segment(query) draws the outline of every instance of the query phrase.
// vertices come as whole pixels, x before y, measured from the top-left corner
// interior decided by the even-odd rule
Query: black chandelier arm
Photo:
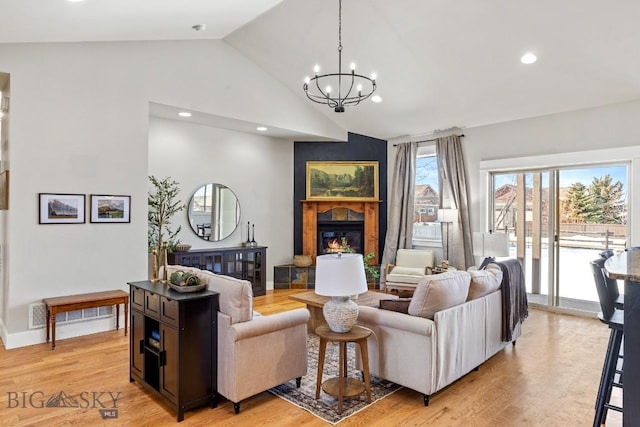
[[[343,111],[345,106],[354,106],[367,99],[372,96],[377,87],[375,80],[367,76],[356,74],[353,69],[350,74],[344,73],[332,73],[316,75],[303,84],[303,89],[309,100],[317,103],[327,105],[332,108]],[[321,80],[325,81],[338,76],[338,95],[334,97],[331,96],[331,93],[325,92],[320,85]],[[352,95],[353,89],[356,82],[358,78],[359,84],[368,82],[371,86],[371,91],[367,90],[364,95],[359,90],[357,95]],[[348,75],[351,79],[351,83],[346,95],[342,96],[341,89],[341,77],[347,77]],[[310,92],[309,84],[314,81],[317,93],[314,91]]]

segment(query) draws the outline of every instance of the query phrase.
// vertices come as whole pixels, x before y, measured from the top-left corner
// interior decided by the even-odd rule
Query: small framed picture
[[[39,193],[39,224],[68,224],[85,223],[85,194],[67,194],[45,193]]]
[[[91,209],[90,220],[91,223],[130,223],[130,196],[116,195],[91,195],[90,204],[90,211]]]

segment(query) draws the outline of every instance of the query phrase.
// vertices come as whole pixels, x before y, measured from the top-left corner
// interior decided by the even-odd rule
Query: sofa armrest
[[[429,319],[383,309],[372,307],[363,306],[359,308],[358,322],[364,324],[372,324],[389,327],[425,336],[431,336],[434,326],[434,322]]]
[[[234,342],[256,336],[264,335],[274,331],[278,331],[302,324],[306,324],[310,316],[309,312],[305,307],[270,315],[254,317],[251,321],[236,323],[230,326],[230,337]]]

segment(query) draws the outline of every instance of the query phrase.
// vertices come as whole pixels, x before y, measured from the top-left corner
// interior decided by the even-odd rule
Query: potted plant
[[[169,252],[171,252],[179,242],[177,236],[181,229],[179,225],[174,232],[171,228],[171,219],[174,214],[183,210],[184,206],[178,198],[179,190],[179,183],[169,177],[159,179],[153,176],[149,176],[150,181],[153,186],[153,191],[150,191],[148,197],[148,240],[149,252],[156,248],[158,254],[162,253],[163,242],[167,242]]]
[[[371,252],[363,255],[363,261],[365,273],[367,280],[367,282],[375,287],[379,284],[378,280],[380,276],[379,266],[373,266],[369,265],[370,261],[375,257],[375,253]],[[354,251],[348,243],[345,237],[342,237],[341,242],[342,250],[347,253],[353,253]]]

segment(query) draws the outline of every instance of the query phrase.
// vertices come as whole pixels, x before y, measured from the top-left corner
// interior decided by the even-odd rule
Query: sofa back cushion
[[[503,273],[499,265],[490,262],[484,270],[471,269],[467,271],[471,277],[471,281],[467,300],[470,300],[482,297],[498,290],[502,281]]]
[[[251,320],[253,315],[253,297],[251,285],[248,281],[234,278],[229,276],[215,274],[211,272],[191,267],[169,265],[167,268],[168,273],[179,270],[195,274],[201,279],[201,283],[206,283],[209,290],[219,293],[219,311],[231,317],[231,324]]]
[[[440,274],[424,276],[418,284],[409,305],[408,312],[410,315],[428,318],[433,320],[435,313],[442,310],[464,303],[466,301],[470,284],[470,274],[464,271],[452,271]]]

